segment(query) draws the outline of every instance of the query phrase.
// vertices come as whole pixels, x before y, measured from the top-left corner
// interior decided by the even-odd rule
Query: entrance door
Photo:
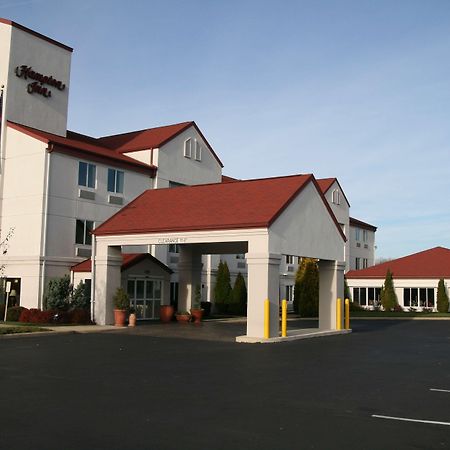
[[[127,289],[131,304],[135,310],[137,319],[158,319],[162,294],[162,284],[161,280],[142,278],[128,278]]]

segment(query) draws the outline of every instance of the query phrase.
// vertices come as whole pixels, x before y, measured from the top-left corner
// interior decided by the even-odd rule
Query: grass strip
[[[52,331],[47,329],[39,327],[33,326],[3,326],[1,327],[0,328],[0,335],[11,334],[26,333],[30,333],[48,331]]]

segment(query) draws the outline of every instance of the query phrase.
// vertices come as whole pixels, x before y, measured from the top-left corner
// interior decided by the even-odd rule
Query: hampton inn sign
[[[15,67],[15,73],[17,77],[22,78],[26,80],[36,80],[31,82],[27,86],[27,92],[30,94],[36,93],[48,98],[52,96],[51,90],[43,85],[46,85],[57,88],[58,90],[63,91],[66,87],[66,85],[52,76],[44,75],[40,73],[33,70],[31,66],[23,65]]]

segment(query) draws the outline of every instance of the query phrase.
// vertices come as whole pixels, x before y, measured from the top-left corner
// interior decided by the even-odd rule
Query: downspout
[[[4,180],[5,166],[5,160],[6,156],[5,151],[6,140],[7,122],[6,103],[7,105],[7,90],[5,85],[1,85],[2,107],[1,112],[0,135],[0,174],[1,178],[0,183],[0,217],[2,217],[3,203]]]
[[[50,162],[50,158],[53,148],[53,144],[49,143],[45,153],[44,172],[44,187],[42,207],[43,217],[42,217],[41,240],[40,258],[42,258],[42,263],[41,274],[39,284],[39,292],[38,305],[40,309],[44,309],[44,302],[45,284],[47,249],[46,250],[47,235],[48,213],[49,203],[48,199],[49,193]]]
[[[94,324],[95,322],[95,279],[96,267],[95,263],[96,251],[96,235],[94,234],[92,235],[93,239],[92,245],[91,262],[91,320]]]

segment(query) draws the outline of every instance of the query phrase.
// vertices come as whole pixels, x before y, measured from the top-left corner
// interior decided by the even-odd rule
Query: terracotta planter
[[[126,310],[122,310],[114,309],[115,325],[116,326],[124,327],[126,324],[127,315],[127,311]]]
[[[191,314],[194,320],[195,325],[196,324],[199,324],[201,321],[204,311],[203,309],[191,309]]]
[[[128,320],[128,326],[133,327],[137,326],[136,325],[136,314],[134,313],[130,313]]]
[[[181,323],[189,323],[191,316],[188,314],[176,314],[175,316],[177,321]]]
[[[172,321],[174,313],[174,306],[170,305],[161,305],[160,308],[160,321],[164,323],[168,323]]]

